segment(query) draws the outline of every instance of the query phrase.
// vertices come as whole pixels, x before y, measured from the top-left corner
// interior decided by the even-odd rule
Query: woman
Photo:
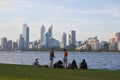
[[[54,49],[51,49],[50,52],[50,68],[53,68],[53,60],[55,56],[54,53]]]
[[[64,49],[64,68],[67,68],[67,59],[68,53],[66,49]]]

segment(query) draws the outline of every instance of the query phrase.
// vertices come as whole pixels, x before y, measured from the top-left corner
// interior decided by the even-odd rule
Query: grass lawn
[[[37,67],[22,65],[18,65],[4,64],[0,64],[0,80],[120,80],[120,71],[118,70],[83,70],[77,69],[79,70],[65,69],[53,69],[47,68]]]

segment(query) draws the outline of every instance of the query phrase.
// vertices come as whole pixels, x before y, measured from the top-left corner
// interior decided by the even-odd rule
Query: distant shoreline
[[[49,52],[49,50],[25,50],[23,51],[0,51],[1,52]],[[82,52],[80,53],[84,52],[82,53],[87,52],[94,52],[92,53],[97,52],[99,52],[97,53],[102,52],[107,53],[111,52],[120,53],[120,51],[69,51],[68,49],[68,52]],[[56,52],[64,52],[61,50],[53,50]]]

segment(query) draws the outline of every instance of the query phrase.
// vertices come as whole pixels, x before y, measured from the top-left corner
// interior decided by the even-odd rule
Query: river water
[[[84,59],[85,59],[88,65],[88,69],[99,69],[114,70],[120,70],[120,53],[114,52],[69,52],[68,61],[68,63],[71,63],[73,59],[76,60],[76,61],[79,68],[79,65],[83,58]],[[32,65],[35,59],[38,58],[40,64],[43,65],[48,65],[50,64],[49,57],[49,52],[0,52],[0,63],[11,64],[19,64],[28,65]],[[63,52],[55,52],[55,56],[57,57],[54,58],[54,62],[57,62],[59,60],[63,60]]]

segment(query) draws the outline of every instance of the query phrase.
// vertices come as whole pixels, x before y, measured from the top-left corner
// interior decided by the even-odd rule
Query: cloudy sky
[[[40,38],[40,26],[44,24],[46,28],[46,31],[52,24],[53,26],[53,35],[55,39],[61,40],[61,34],[64,32],[69,33],[69,31],[74,30],[76,30],[77,38],[77,40],[85,40],[89,37],[99,36],[98,37],[98,39],[102,40],[106,40],[110,39],[113,34],[117,32],[120,32],[120,0],[0,0],[0,38],[3,37],[7,37],[9,41],[10,40],[14,40],[14,41],[19,38],[19,34],[23,33],[22,32],[22,24],[26,23],[29,25],[30,29],[30,41],[37,40]]]

